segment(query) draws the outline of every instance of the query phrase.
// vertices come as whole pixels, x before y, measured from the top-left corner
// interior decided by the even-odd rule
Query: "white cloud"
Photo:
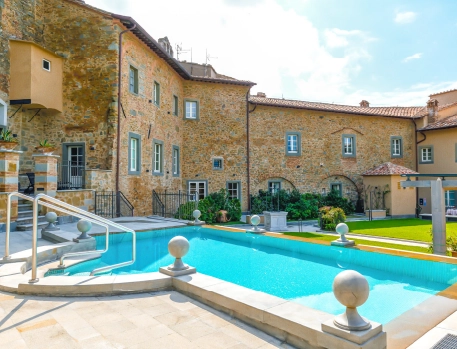
[[[410,61],[411,60],[416,59],[420,59],[422,57],[422,53],[417,53],[415,54],[414,54],[403,59],[403,62],[406,63]]]
[[[394,19],[396,23],[403,24],[411,23],[416,19],[417,15],[417,13],[409,11],[405,12],[397,12]]]
[[[371,42],[377,40],[374,38],[369,36],[368,33],[358,30],[344,30],[336,28],[330,29],[324,29],[324,35],[326,42],[327,47],[333,48],[338,47],[345,47],[347,46],[351,43],[349,42],[358,44]]]

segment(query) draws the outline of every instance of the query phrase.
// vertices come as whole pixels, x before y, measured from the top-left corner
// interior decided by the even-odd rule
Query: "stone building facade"
[[[454,95],[436,96],[436,101],[425,107],[370,107],[366,100],[358,107],[267,98],[265,94],[249,95],[254,83],[218,74],[213,67],[177,62],[167,38],[155,41],[133,18],[114,14],[92,7],[79,0],[39,0],[32,1],[6,0],[1,2],[0,71],[0,127],[11,129],[19,141],[20,159],[20,173],[34,172],[33,151],[40,140],[46,139],[57,146],[61,169],[73,160],[85,170],[81,172],[84,194],[68,194],[58,186],[57,197],[74,202],[81,197],[85,207],[94,207],[87,189],[99,191],[122,191],[135,208],[135,215],[152,214],[151,198],[152,190],[185,191],[196,190],[203,196],[223,188],[230,189],[231,195],[241,198],[243,211],[249,211],[249,196],[261,190],[294,189],[310,192],[326,193],[334,188],[354,201],[360,198],[363,185],[362,172],[388,161],[417,171],[417,131],[430,132],[423,128],[440,120],[439,116],[451,117],[457,113],[453,108]],[[52,79],[41,79],[36,88],[49,94],[21,94],[14,88],[23,85],[29,74],[56,74],[61,65],[61,88],[51,83]],[[32,47],[40,54],[31,55],[29,73],[16,69],[18,52],[15,46]],[[61,96],[61,108],[52,98],[49,102],[49,95]],[[434,115],[429,114],[430,108],[437,108]]]

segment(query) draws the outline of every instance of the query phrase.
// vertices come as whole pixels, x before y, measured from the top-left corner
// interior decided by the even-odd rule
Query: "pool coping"
[[[175,289],[215,308],[226,312],[278,338],[300,347],[306,347],[304,339],[298,336],[299,332],[307,333],[313,341],[321,330],[322,320],[327,320],[335,315],[326,313],[261,292],[253,290],[200,273],[173,278],[157,272],[126,275],[104,276],[54,276],[40,279],[39,283],[29,285],[30,273],[30,261],[31,249],[15,253],[12,257],[30,258],[26,261],[3,265],[0,269],[0,290],[14,293],[47,296],[91,296],[149,292]],[[388,334],[387,340],[389,347],[401,348],[411,344],[457,310],[457,283],[456,283],[384,325],[385,330]],[[57,244],[38,248],[38,260],[41,264],[38,270],[38,276],[42,277],[56,259],[65,252],[79,250],[89,250],[93,248],[93,242],[84,244],[71,242]],[[457,264],[451,257],[426,255],[418,252],[401,251],[388,248],[359,245],[353,248],[370,252],[376,252],[448,263]],[[262,235],[324,245],[331,245],[328,241],[316,240],[268,232]],[[227,227],[217,227],[217,229],[238,233],[245,233],[245,230]],[[270,314],[269,308],[275,308],[278,313]],[[296,329],[297,325],[301,330],[290,333],[289,329]],[[276,328],[275,321],[285,326]],[[262,302],[273,306],[265,307]],[[422,323],[416,323],[419,316]],[[280,308],[281,303],[286,307]]]

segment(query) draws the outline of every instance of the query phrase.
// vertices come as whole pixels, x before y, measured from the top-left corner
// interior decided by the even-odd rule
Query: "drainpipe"
[[[415,153],[415,171],[418,172],[418,159],[419,155],[418,150],[418,144],[419,144],[426,140],[426,136],[423,132],[419,132],[425,137],[420,141],[417,141],[417,125],[414,119],[410,119],[413,121],[414,125],[415,142],[416,146]],[[418,205],[419,189],[418,187],[415,188],[416,196],[416,205]],[[416,180],[418,179],[416,176]]]
[[[250,187],[250,142],[249,113],[250,115],[249,108],[249,103],[250,87],[246,94],[246,130],[247,138],[246,142],[247,142],[246,146],[247,164],[247,191],[248,207],[249,215],[251,212],[251,208]]]
[[[122,35],[127,32],[135,29],[137,24],[134,24],[133,27],[120,32],[119,37],[119,51],[118,74],[118,95],[117,118],[117,140],[116,163],[116,181],[115,185],[117,194],[119,192],[120,170],[120,148],[121,118],[121,96],[122,88],[121,90],[122,76]],[[116,211],[119,212],[119,206]],[[117,206],[118,206],[119,202],[118,201]]]
[[[246,94],[246,123],[247,145],[247,191],[248,203],[248,207],[249,215],[251,212],[250,187],[250,121],[250,113],[254,112],[257,106],[257,104],[255,104],[254,108],[251,110],[249,110],[249,100],[250,92],[251,86]]]

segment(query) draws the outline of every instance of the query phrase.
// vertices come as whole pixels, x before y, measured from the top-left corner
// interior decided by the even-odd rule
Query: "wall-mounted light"
[[[95,146],[90,146],[90,150],[95,150]]]
[[[196,174],[195,177],[198,177],[199,175],[200,174]]]
[[[298,165],[296,167],[297,169],[301,167],[302,166]]]
[[[237,174],[233,174],[233,177],[237,176],[235,175]]]

